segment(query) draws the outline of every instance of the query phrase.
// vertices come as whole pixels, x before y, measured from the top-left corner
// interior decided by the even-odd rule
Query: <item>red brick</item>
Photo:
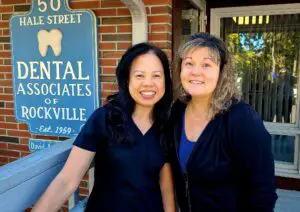
[[[12,80],[12,73],[6,73],[5,75],[5,79],[10,80]]]
[[[3,29],[3,35],[6,36],[10,34],[9,29]]]
[[[20,144],[27,144],[28,146],[29,140],[28,138],[20,138],[19,140]]]
[[[6,13],[13,12],[13,6],[0,6],[0,13]]]
[[[100,65],[103,66],[116,66],[116,60],[114,59],[100,59]]]
[[[5,156],[15,157],[19,157],[20,156],[20,152],[19,151],[5,150],[1,150],[0,148],[0,155]]]
[[[4,88],[4,93],[7,94],[12,94],[13,92],[13,88],[6,88],[8,87]]]
[[[0,121],[2,122],[6,121],[5,120],[4,116],[0,116]]]
[[[156,16],[148,16],[148,23],[171,23],[171,17],[168,15],[160,15]]]
[[[88,180],[89,180],[88,172],[87,172],[82,179],[87,181]]]
[[[27,0],[2,0],[2,4],[23,4],[27,3]]]
[[[61,208],[62,212],[69,212],[68,206],[64,206]]]
[[[172,46],[171,41],[158,41],[154,42],[149,42],[154,45],[155,45],[155,46],[160,48],[163,49],[172,49]]]
[[[112,52],[102,52],[103,58],[121,58],[124,54],[126,52],[122,51],[114,51]]]
[[[99,47],[101,51],[104,50],[115,50],[116,48],[116,43],[105,43],[101,42],[100,44],[99,42]]]
[[[115,75],[116,69],[114,68],[104,67],[106,68],[101,68],[101,74]]]
[[[14,108],[14,103],[12,102],[5,102],[5,106],[8,110],[8,108],[11,109],[9,108]]]
[[[17,130],[18,128],[18,124],[16,123],[5,123],[1,122],[0,124],[0,128],[7,129],[12,129]]]
[[[0,143],[0,149],[7,149],[7,143],[1,142]],[[0,159],[0,161],[1,161],[1,160]]]
[[[13,96],[11,95],[0,95],[0,102],[1,100],[4,101],[13,101]]]
[[[0,114],[3,115],[14,115],[14,110],[12,109],[0,109]]]
[[[153,32],[171,32],[171,26],[166,24],[161,24],[157,25],[151,25],[150,29],[152,33]]]
[[[80,193],[81,194],[86,195],[90,194],[89,193],[88,189],[82,188],[79,189]]]
[[[119,0],[102,0],[101,2],[101,6],[102,8],[109,7],[126,7],[126,5],[122,2]]]
[[[0,63],[6,65],[11,65],[11,59],[3,59],[3,63]]]
[[[117,15],[120,16],[131,16],[130,12],[128,8],[118,8],[117,11]]]
[[[116,25],[121,24],[119,25],[124,24],[131,24],[132,22],[131,17],[113,17],[107,18],[109,17],[105,17],[101,18],[101,24],[104,25]]]
[[[124,50],[125,48],[125,50],[129,48],[132,44],[130,43],[118,43],[117,45],[117,49],[120,50]]]
[[[16,121],[15,117],[13,116],[6,116],[5,119],[6,122],[10,122],[15,123]],[[13,114],[10,115],[14,115],[14,110],[11,110]],[[1,110],[0,109],[0,111],[1,111]]]
[[[166,5],[164,4],[172,5],[172,0],[145,0],[143,1],[145,5]]]
[[[98,1],[92,1],[76,2],[71,2],[70,5],[71,8],[79,9],[83,9],[84,7],[84,9],[95,8],[99,8],[100,6],[100,0],[96,0]]]
[[[86,181],[81,181],[79,186],[82,188],[87,188],[88,186],[88,182]]]
[[[170,8],[165,6],[160,6],[162,7],[152,7],[151,10],[151,14],[162,14],[167,13],[165,14],[170,14],[171,10]]]
[[[9,163],[15,161],[19,159],[19,156],[18,158],[14,158],[10,157],[9,159],[8,157]]]
[[[27,156],[31,154],[30,152],[21,152],[21,157],[23,157]]]
[[[117,10],[115,9],[96,9],[98,10],[94,10],[94,11],[97,17],[98,16],[102,16],[100,17],[105,16],[116,16],[117,14]]]
[[[159,33],[155,34],[149,34],[149,40],[171,40],[171,35],[167,33]]]
[[[109,91],[117,91],[118,89],[118,85],[115,83],[103,82],[102,85],[102,90]]]
[[[126,25],[122,26],[117,26],[117,32],[132,32],[132,26],[131,25],[127,26],[129,25]]]
[[[12,72],[12,66],[0,66],[0,72]]]
[[[13,144],[8,144],[8,149],[11,150],[16,150],[26,152],[30,151],[29,150],[28,145]]]
[[[26,124],[19,124],[19,128],[17,129],[22,130],[28,130],[28,125]]]
[[[6,157],[0,156],[0,163],[4,164],[8,163],[8,158]]]
[[[13,84],[11,80],[1,80],[0,82],[0,86],[8,86],[12,87]]]
[[[30,137],[30,133],[25,131],[19,131],[11,130],[7,130],[7,134],[10,136],[21,137]]]
[[[0,24],[0,28],[8,28],[9,26],[9,22],[7,21],[1,21]]]
[[[0,53],[0,57],[5,58],[10,58],[11,57],[11,53],[7,51],[1,51]]]
[[[101,26],[98,28],[98,32],[101,33],[115,33],[116,31],[116,27],[114,26]]]

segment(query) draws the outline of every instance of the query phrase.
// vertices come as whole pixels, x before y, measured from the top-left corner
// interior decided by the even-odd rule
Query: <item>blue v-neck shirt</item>
[[[185,112],[183,112],[183,116],[182,120],[183,120],[181,132],[180,144],[179,151],[179,161],[183,172],[186,173],[186,165],[188,161],[190,155],[196,142],[191,141],[187,138],[185,130]]]

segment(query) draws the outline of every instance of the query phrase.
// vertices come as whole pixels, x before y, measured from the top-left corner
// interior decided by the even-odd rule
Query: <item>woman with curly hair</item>
[[[260,117],[249,105],[240,100],[240,95],[237,88],[233,64],[226,46],[220,39],[205,33],[200,33],[191,36],[188,42],[180,48],[175,70],[173,74],[175,82],[178,100],[173,105],[170,121],[172,128],[169,135],[170,151],[170,158],[178,202],[182,212],[272,212],[277,198],[274,173],[274,162],[271,150],[271,136],[266,130]]]
[[[94,186],[88,201],[85,211],[118,212],[175,212],[175,207],[170,166],[167,162],[161,145],[169,110],[172,100],[172,87],[168,59],[165,53],[160,49],[147,43],[140,43],[128,49],[122,57],[116,70],[119,92],[109,97],[106,105],[97,109],[88,120],[75,140],[72,150],[64,167],[35,206],[33,211],[57,211],[78,186],[93,159],[95,159],[95,177]]]

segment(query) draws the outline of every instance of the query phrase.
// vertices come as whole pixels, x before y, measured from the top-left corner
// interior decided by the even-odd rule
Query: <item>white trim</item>
[[[220,37],[220,30],[221,18],[244,16],[278,15],[291,14],[300,14],[300,3],[295,3],[293,4],[267,5],[256,6],[238,7],[217,8],[211,9],[210,33]],[[263,122],[269,132],[272,134],[283,135],[295,136],[294,151],[294,159],[293,163],[286,163],[278,161],[275,161],[275,172],[276,176],[288,177],[293,178],[300,178],[300,146],[299,142],[300,128],[300,120],[299,122],[300,114],[300,104],[297,104],[297,115],[295,124],[286,124],[267,122]],[[300,103],[300,80],[300,76],[298,76],[298,85],[297,102]],[[299,66],[300,69],[300,63]]]
[[[132,20],[132,45],[142,42],[146,42],[148,39],[148,26],[146,9],[142,0],[121,0],[129,9],[131,14]]]
[[[245,14],[254,16],[255,15],[273,15],[292,14],[296,14],[300,13],[300,3],[293,3],[295,4],[291,4],[269,5],[252,6],[240,7],[235,7],[217,8],[211,9],[211,10],[210,33],[220,37],[220,19],[228,17],[245,16]]]
[[[206,1],[204,0],[189,0],[190,2],[200,9],[200,10],[205,11],[206,7]]]

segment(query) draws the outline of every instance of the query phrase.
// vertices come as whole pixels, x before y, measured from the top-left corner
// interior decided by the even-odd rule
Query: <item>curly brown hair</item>
[[[212,100],[209,107],[208,118],[214,118],[216,114],[224,112],[229,109],[234,99],[240,101],[241,95],[236,82],[236,76],[234,67],[231,55],[227,49],[225,43],[220,39],[207,33],[198,33],[191,36],[190,37],[189,41],[182,45],[179,49],[175,63],[175,68],[172,75],[173,75],[174,94],[175,98],[187,103],[190,101],[191,97],[183,88],[180,80],[181,66],[183,58],[190,52],[198,48],[206,47],[209,49],[216,59],[216,63],[220,66],[220,72],[218,81],[215,89],[212,96]]]

